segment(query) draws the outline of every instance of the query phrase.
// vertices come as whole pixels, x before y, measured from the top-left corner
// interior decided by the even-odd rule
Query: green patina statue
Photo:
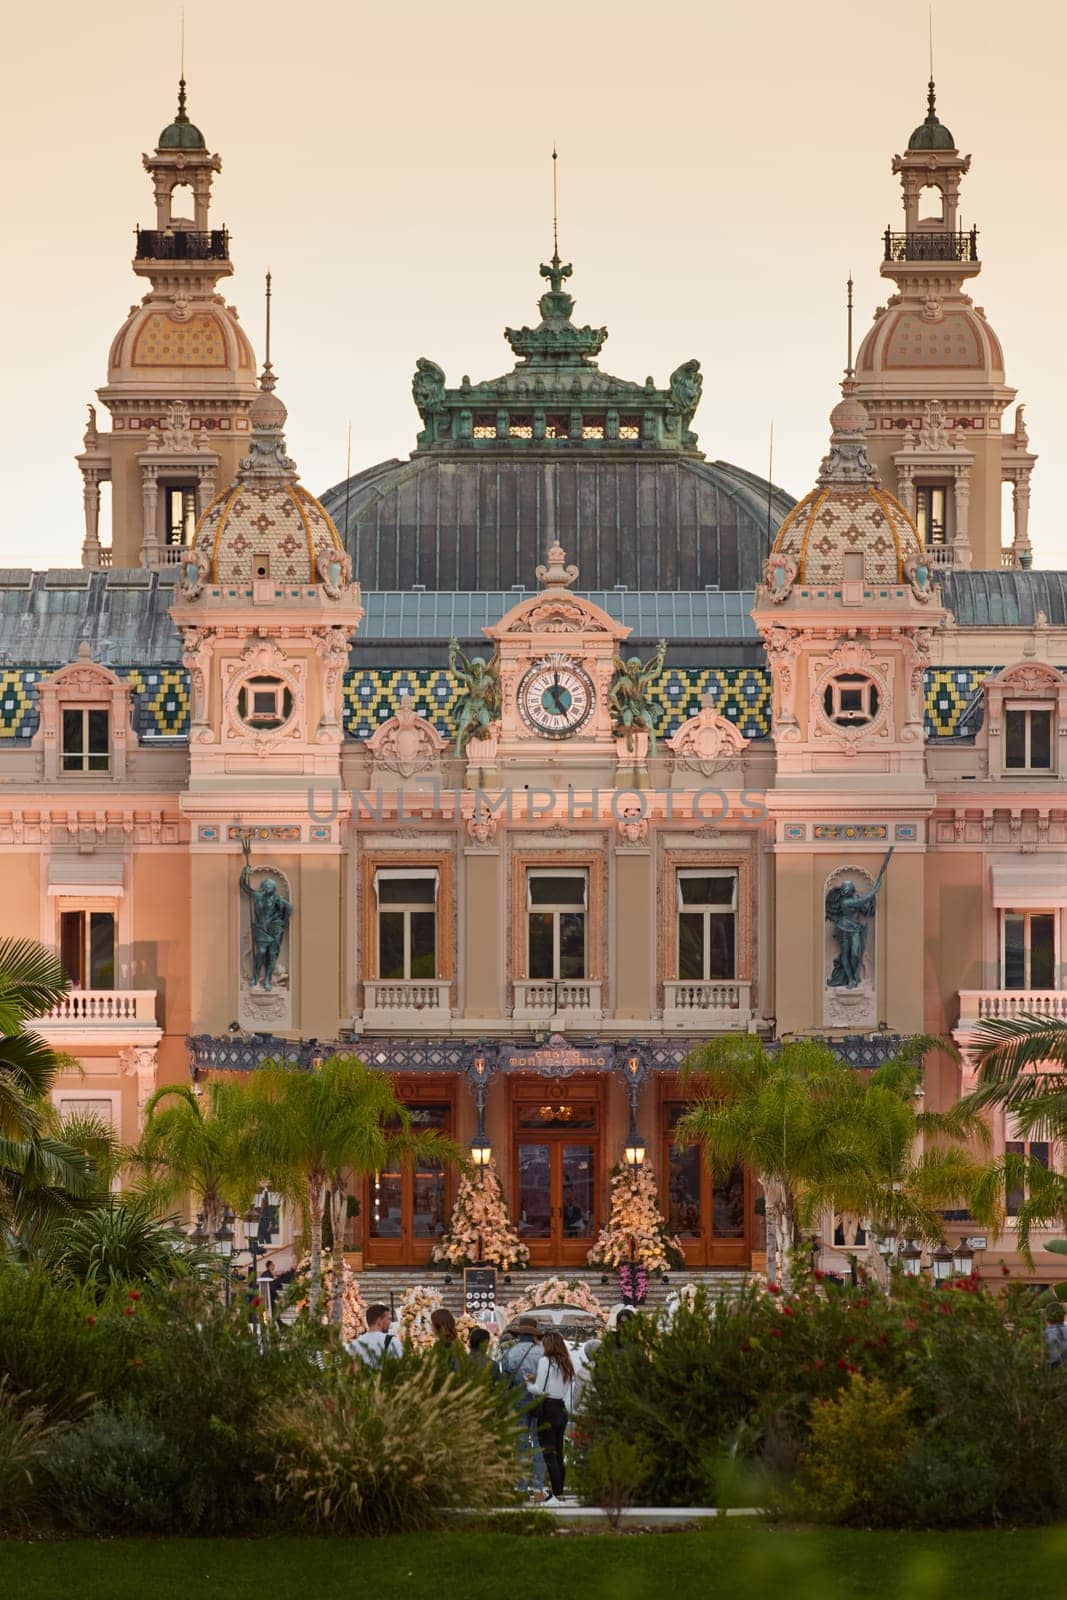
[[[838,951],[826,986],[835,988],[856,989],[862,981],[862,971],[869,930],[869,918],[874,915],[877,899],[893,850],[892,846],[887,852],[876,880],[868,893],[860,894],[851,879],[829,888],[825,900],[825,916],[832,923]]]
[[[245,863],[240,876],[240,889],[249,898],[250,910],[252,954],[252,987],[270,991],[284,936],[293,908],[280,892],[274,878],[266,877],[258,887],[252,887],[250,875],[250,838],[246,836],[242,842]]]
[[[495,655],[488,664],[480,655],[469,659],[461,649],[457,640],[452,638],[449,645],[448,665],[459,683],[460,697],[457,703],[456,737],[455,750],[457,755],[461,754],[471,739],[484,735],[499,713],[500,699]]]
[[[625,733],[628,751],[633,749],[633,734],[635,729],[645,731],[649,734],[651,752],[656,753],[656,735],[653,709],[649,702],[648,693],[652,684],[662,672],[666,653],[666,641],[660,639],[656,654],[643,664],[637,655],[624,660],[618,653],[614,659],[614,675],[609,693],[609,704],[615,723],[615,734]]]

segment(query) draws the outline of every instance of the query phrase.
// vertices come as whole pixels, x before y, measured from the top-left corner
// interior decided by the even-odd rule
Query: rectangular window
[[[378,975],[380,979],[405,980],[425,980],[436,978],[436,925],[437,869],[422,870],[383,869],[374,874],[378,905]]]
[[[1003,914],[1002,943],[1002,987],[1007,990],[1051,990],[1057,987],[1056,913],[1007,910]]]
[[[60,913],[60,959],[65,973],[73,987],[80,989],[113,989],[115,985],[115,957],[116,933],[114,912],[73,910]]]
[[[63,707],[61,715],[62,725],[61,768],[64,773],[108,773],[110,766],[109,712],[105,709],[78,707]]]
[[[586,925],[588,874],[583,870],[560,869],[529,871],[527,879],[528,952],[528,974],[531,979],[556,980],[580,980],[586,977]]]
[[[168,486],[164,489],[165,541],[168,546],[189,546],[192,542],[197,519],[197,500],[195,482]]]
[[[1009,770],[1052,771],[1052,710],[1026,707],[1006,707],[1004,713],[1004,736],[1005,768]]]
[[[925,484],[916,486],[916,522],[925,547],[945,545],[948,541],[947,518],[947,486],[935,484]]]
[[[679,871],[677,876],[678,950],[678,979],[703,981],[736,979],[737,872],[693,869]]]
[[[1005,1142],[1005,1154],[1027,1158],[1035,1165],[1048,1171],[1050,1163],[1050,1146],[1047,1141],[1023,1140],[1014,1140]],[[1006,1211],[1009,1216],[1016,1216],[1025,1198],[1024,1186],[1013,1184],[1006,1189]]]

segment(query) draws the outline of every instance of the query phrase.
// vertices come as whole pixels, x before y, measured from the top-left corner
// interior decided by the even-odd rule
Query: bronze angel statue
[[[877,897],[893,852],[892,846],[886,854],[877,877],[869,891],[862,893],[851,879],[830,887],[825,896],[825,916],[832,926],[838,949],[827,984],[830,988],[857,989],[863,980],[863,965],[868,939],[869,919],[875,915]]]
[[[449,645],[448,667],[458,681],[460,694],[457,703],[456,734],[455,750],[457,755],[462,753],[469,741],[484,734],[499,715],[500,699],[496,655],[487,663],[481,655],[469,658],[461,649],[457,640],[452,638]]]
[[[656,749],[656,735],[653,710],[648,697],[651,686],[662,671],[666,653],[666,641],[661,639],[655,655],[642,664],[639,657],[633,656],[625,660],[617,653],[614,659],[614,675],[609,693],[609,706],[615,722],[615,733],[625,733],[628,751],[633,749],[634,728],[648,732],[652,754]]]

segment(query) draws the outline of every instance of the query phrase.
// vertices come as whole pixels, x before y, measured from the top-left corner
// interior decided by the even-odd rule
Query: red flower
[[[879,1336],[878,1344],[887,1345],[890,1343],[888,1334],[884,1333]]]
[[[140,1290],[132,1289],[128,1291],[127,1298],[134,1301],[138,1300],[140,1297]]]
[[[254,1308],[258,1308],[262,1303],[261,1297],[257,1295],[252,1298],[251,1305]]]
[[[1010,1276],[1010,1269],[1005,1263],[1001,1263],[1000,1271],[1002,1276]]]
[[[869,1308],[869,1300],[866,1298],[861,1298],[858,1303],[860,1308],[865,1309]]]
[[[825,1272],[819,1269],[814,1269],[813,1276],[815,1281],[822,1281],[825,1277]]]
[[[91,1326],[95,1325],[97,1318],[92,1314],[86,1316],[86,1323]]]
[[[768,1293],[776,1295],[781,1292],[780,1286],[776,1283],[769,1283],[766,1285]]]
[[[122,1313],[128,1317],[135,1315],[136,1308],[133,1306],[127,1306]]]
[[[850,1365],[843,1357],[837,1360],[836,1366],[841,1370],[848,1370]]]
[[[781,1308],[781,1312],[783,1316],[792,1317],[794,1314],[794,1310],[789,1304],[783,1304]]]
[[[847,1369],[850,1374],[856,1374],[859,1370],[855,1364],[849,1363]]]
[[[821,1359],[817,1359],[814,1363],[816,1370],[823,1370],[825,1366],[825,1362]]]
[[[779,1328],[771,1328],[769,1331],[769,1336],[779,1338],[783,1337],[782,1330]]]

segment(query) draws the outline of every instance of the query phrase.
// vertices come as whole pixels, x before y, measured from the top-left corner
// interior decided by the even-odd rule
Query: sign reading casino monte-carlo
[[[615,1053],[613,1045],[573,1045],[558,1035],[554,1035],[546,1043],[532,1046],[506,1045],[501,1048],[498,1057],[499,1068],[504,1071],[563,1073],[589,1071],[611,1071],[614,1065]]]

